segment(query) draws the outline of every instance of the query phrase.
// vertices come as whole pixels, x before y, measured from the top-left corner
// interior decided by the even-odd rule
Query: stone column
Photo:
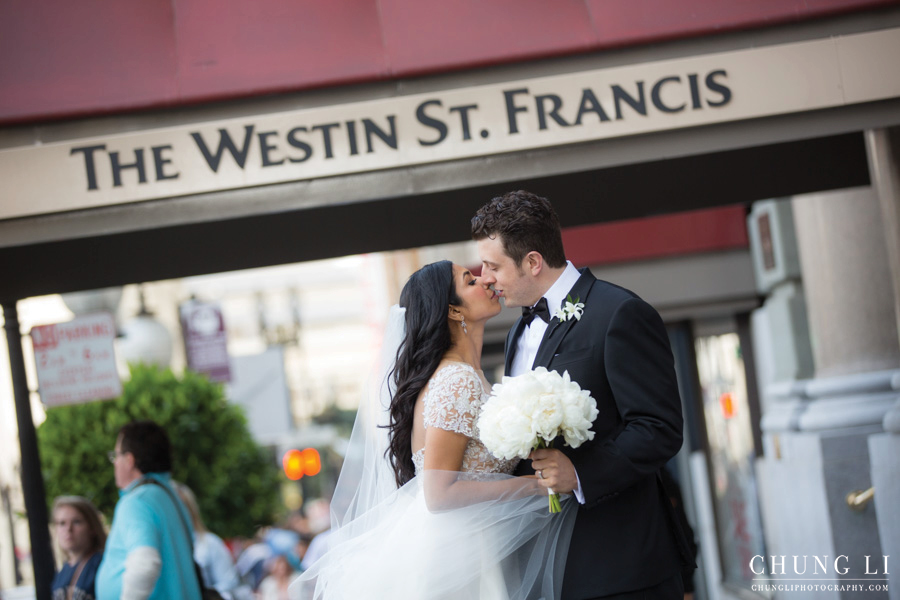
[[[886,249],[882,213],[877,193],[873,187],[795,197],[793,204],[808,311],[816,377],[805,385],[804,395],[819,402],[810,403],[800,418],[800,430],[828,430],[860,425],[880,425],[891,403],[891,380],[894,370],[900,369],[900,337],[898,333],[893,282]]]
[[[811,349],[807,310],[791,199],[779,199],[755,202],[747,221],[751,244],[757,290],[765,299],[762,307],[753,313],[752,322],[757,373],[763,417],[761,427],[763,431],[789,429],[805,406],[803,402],[787,393],[796,381],[808,379],[814,375],[813,353]]]
[[[869,439],[884,431],[882,421],[897,399],[892,380],[900,373],[900,351],[892,274],[886,249],[881,205],[874,188],[862,188],[794,197],[792,204],[815,373],[813,378],[778,381],[767,390],[777,401],[773,405],[792,408],[776,420],[777,410],[763,416],[765,456],[759,463],[769,554],[792,556],[848,556],[849,573],[843,574],[830,570],[824,577],[846,580],[866,577],[865,556],[880,561],[883,553],[876,505],[870,505],[858,513],[847,505],[847,493],[872,487]],[[816,597],[887,599],[887,592],[822,592]],[[789,593],[778,593],[777,598],[795,597]]]
[[[900,330],[900,126],[889,129],[867,131],[866,138],[872,184],[876,191],[880,202],[882,219],[888,259],[892,276],[894,295],[894,303],[898,328]]]
[[[890,576],[890,596],[891,600],[900,600],[900,513],[897,509],[900,504],[900,373],[892,378],[892,386],[898,398],[883,420],[884,434],[871,435],[868,442],[871,459],[871,475],[875,493],[874,503],[878,516],[878,527],[884,554],[895,558]],[[894,292],[894,301],[896,320],[900,325],[900,127],[891,129],[868,131],[866,137],[872,183],[879,197],[888,260]]]
[[[793,204],[804,286],[806,293],[816,376],[820,378],[884,370],[900,367],[900,350],[894,309],[892,276],[888,263],[878,196],[872,188],[859,188],[851,190],[802,196],[794,199]]]

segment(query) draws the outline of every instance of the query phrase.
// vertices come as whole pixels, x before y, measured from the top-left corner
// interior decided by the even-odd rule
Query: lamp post
[[[17,422],[21,452],[21,473],[26,512],[28,519],[35,584],[36,600],[51,600],[51,582],[55,573],[55,563],[51,548],[49,528],[49,519],[36,435],[30,402],[16,301],[4,301],[2,305],[16,409]]]

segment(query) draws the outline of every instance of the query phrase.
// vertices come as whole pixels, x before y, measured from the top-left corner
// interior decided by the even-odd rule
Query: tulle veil
[[[390,373],[404,334],[405,309],[395,305],[391,308],[379,362],[360,407],[332,502],[332,527],[327,539],[327,552],[291,585],[290,597],[306,600],[350,600],[391,598],[417,600],[481,599],[488,600],[548,600],[559,598],[566,554],[577,507],[573,499],[564,500],[562,513],[549,514],[547,497],[534,495],[534,481],[500,474],[454,473],[427,471],[397,489],[392,468],[385,452],[387,448],[390,396]],[[426,492],[431,481],[464,480],[477,493],[464,502],[437,506]]]

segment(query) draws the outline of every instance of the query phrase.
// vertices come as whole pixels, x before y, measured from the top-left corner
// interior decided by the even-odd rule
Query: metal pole
[[[11,503],[9,485],[4,485],[0,491],[3,501],[4,509],[7,518],[10,535],[11,548],[13,548],[14,573],[15,585],[20,586],[23,582],[23,578],[21,574],[20,562],[15,552],[16,544],[14,522]]]
[[[16,302],[3,301],[2,305],[14,393],[19,439],[21,451],[21,472],[26,511],[29,525],[32,559],[35,581],[36,600],[51,600],[51,585],[55,572],[55,564],[52,552],[49,531],[49,519],[36,435],[31,409]]]

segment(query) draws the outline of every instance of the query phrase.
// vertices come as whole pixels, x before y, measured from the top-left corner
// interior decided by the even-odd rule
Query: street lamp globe
[[[164,368],[170,367],[173,349],[173,339],[166,327],[151,315],[147,314],[139,314],[122,325],[122,337],[117,340],[117,355],[128,364],[139,363],[154,365]]]

